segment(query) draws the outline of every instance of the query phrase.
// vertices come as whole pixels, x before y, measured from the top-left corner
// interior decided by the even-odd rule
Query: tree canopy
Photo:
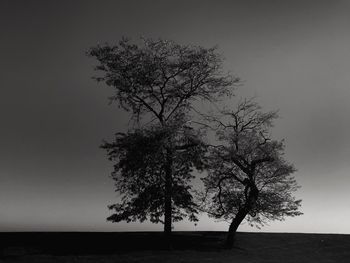
[[[87,53],[98,60],[99,64],[95,69],[103,74],[94,78],[98,81],[102,81],[114,88],[115,94],[110,97],[112,101],[116,100],[123,109],[132,112],[132,117],[139,119],[141,115],[149,113],[160,122],[164,124],[180,113],[187,113],[195,100],[217,101],[223,95],[231,95],[235,84],[240,80],[222,72],[222,56],[216,52],[216,48],[204,48],[200,46],[186,45],[181,45],[169,40],[163,40],[141,39],[141,44],[136,44],[124,38],[115,46],[106,45],[93,47]]]

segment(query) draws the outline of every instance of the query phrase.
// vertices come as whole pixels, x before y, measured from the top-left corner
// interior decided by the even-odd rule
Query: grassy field
[[[270,262],[293,262],[297,263],[308,262],[329,262],[346,263],[350,262],[350,235],[310,234],[270,233],[238,233],[236,240],[236,245],[231,251],[220,248],[225,237],[225,232],[175,232],[173,240],[173,249],[169,251],[165,249],[162,233],[143,232],[136,233],[0,233],[1,255],[0,262],[109,262],[113,263],[124,262],[159,262],[233,262],[237,263]]]

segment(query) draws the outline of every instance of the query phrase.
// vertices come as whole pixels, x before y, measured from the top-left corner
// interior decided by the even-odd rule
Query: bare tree
[[[184,133],[184,128],[189,129],[185,123],[191,118],[190,114],[194,101],[201,100],[215,102],[222,96],[232,94],[234,85],[240,81],[222,72],[222,59],[215,48],[207,49],[199,46],[181,45],[171,41],[143,39],[138,45],[126,39],[122,39],[116,46],[107,45],[94,47],[89,50],[88,54],[98,60],[100,64],[95,68],[103,75],[96,77],[96,81],[102,81],[114,89],[115,94],[110,98],[112,102],[117,101],[121,107],[127,111],[131,111],[131,116],[139,130],[117,137],[115,142],[107,143],[102,146],[109,151],[110,158],[116,161],[115,172],[113,176],[117,185],[135,168],[126,164],[134,161],[131,153],[135,153],[135,149],[149,140],[163,134],[159,140],[150,143],[154,145],[140,150],[145,157],[138,160],[143,168],[138,170],[138,174],[133,174],[137,180],[142,181],[150,177],[152,169],[156,169],[160,177],[164,176],[164,180],[153,181],[153,191],[162,192],[164,197],[159,200],[152,199],[146,204],[142,204],[142,209],[130,210],[134,201],[146,193],[142,187],[135,191],[131,189],[132,183],[127,187],[128,182],[122,187],[117,186],[117,190],[121,192],[125,202],[121,205],[112,205],[111,209],[116,209],[118,215],[110,217],[113,221],[145,219],[150,210],[157,210],[156,221],[164,214],[164,232],[170,237],[174,206],[185,208],[192,202],[177,203],[175,195],[182,192],[188,196],[190,187],[183,182],[179,193],[173,174],[179,175],[178,157],[180,151],[193,151],[192,147],[198,147],[199,143],[179,144],[178,136]],[[186,173],[182,174],[183,178],[188,178],[189,168]],[[153,146],[162,150],[156,151],[151,150]],[[122,140],[130,142],[131,146],[124,144]],[[188,212],[192,216],[194,211],[190,208]],[[182,165],[186,166],[190,165],[190,160]],[[125,212],[120,215],[121,209]],[[124,156],[119,152],[124,152]]]
[[[293,175],[295,168],[283,158],[285,142],[271,139],[269,130],[272,126],[273,120],[277,118],[277,112],[262,112],[260,107],[253,99],[241,101],[234,111],[223,111],[223,118],[206,117],[215,127],[218,144],[211,146],[208,162],[208,176],[203,179],[206,189],[203,199],[203,208],[214,218],[226,220],[230,222],[226,243],[227,248],[233,247],[235,234],[239,226],[245,218],[252,225],[262,225],[269,220],[283,220],[285,216],[295,216],[303,214],[298,211],[301,201],[294,198],[292,194],[298,187]]]

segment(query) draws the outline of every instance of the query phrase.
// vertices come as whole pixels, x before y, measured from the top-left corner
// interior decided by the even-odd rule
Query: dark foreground
[[[235,247],[231,250],[222,249],[222,243],[225,237],[225,232],[175,232],[173,239],[173,249],[169,251],[165,249],[162,233],[155,232],[119,233],[52,233],[0,233],[0,262],[108,262],[116,263],[121,262],[158,262],[233,262],[237,263],[254,262],[294,262],[298,263],[307,262],[329,262],[346,263],[350,262],[350,235],[308,234],[264,233],[238,233]]]

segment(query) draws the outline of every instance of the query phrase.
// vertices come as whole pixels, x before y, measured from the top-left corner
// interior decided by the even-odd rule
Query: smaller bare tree
[[[298,187],[293,175],[295,168],[283,158],[285,142],[271,139],[269,130],[272,126],[273,120],[278,117],[276,112],[262,112],[260,106],[252,99],[240,102],[234,111],[223,111],[223,116],[220,118],[206,117],[215,127],[218,144],[212,145],[208,159],[208,175],[203,179],[206,190],[203,196],[203,208],[211,216],[217,219],[223,219],[230,222],[226,243],[226,248],[231,248],[234,243],[235,234],[242,221],[246,220],[253,226],[259,227],[270,220],[282,220],[287,216],[297,216],[303,214],[298,211],[301,201],[294,198],[292,194]]]

